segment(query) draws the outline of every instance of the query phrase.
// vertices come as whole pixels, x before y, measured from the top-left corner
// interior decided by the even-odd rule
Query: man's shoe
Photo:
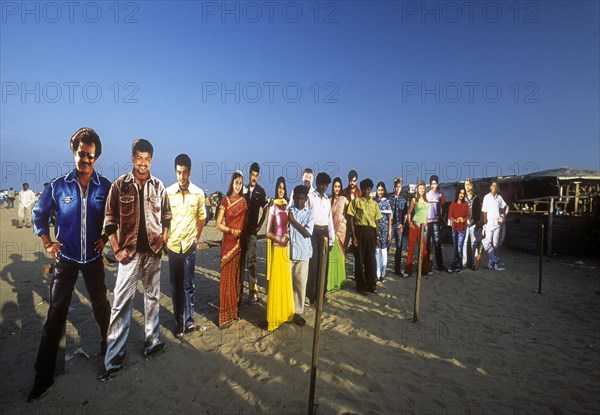
[[[306,324],[306,320],[300,315],[298,314],[294,314],[293,319],[293,323],[299,326],[303,326]]]
[[[426,275],[429,276],[433,276],[434,275],[433,271],[428,272]]]
[[[112,375],[117,372],[123,367],[119,366],[117,367],[113,367],[104,371],[104,372],[97,377],[98,380],[102,381],[106,381],[110,379],[111,379]]]
[[[33,386],[28,396],[27,402],[31,402],[40,397],[52,386],[54,382],[54,378],[46,379],[40,379],[37,375]]]
[[[188,325],[184,331],[185,335],[186,334],[194,332],[198,329],[198,327],[194,325]]]
[[[251,294],[248,299],[248,304],[252,305],[257,303],[258,301],[258,297],[257,293],[253,293],[255,294]]]
[[[380,291],[377,289],[372,289],[374,290],[370,290],[369,292],[376,295],[379,294]]]
[[[364,296],[367,296],[368,295],[367,291],[363,290],[357,290],[358,293]]]
[[[160,351],[166,351],[166,345],[164,342],[160,342],[149,348],[144,349],[144,357],[148,357]]]
[[[409,278],[409,274],[405,273],[403,273],[401,274],[402,278]]]

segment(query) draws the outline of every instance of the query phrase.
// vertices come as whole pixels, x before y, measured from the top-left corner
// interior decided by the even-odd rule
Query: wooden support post
[[[544,241],[544,224],[542,223],[540,227],[539,236],[539,273],[538,288],[536,292],[541,294],[542,292],[542,267],[543,263]]]

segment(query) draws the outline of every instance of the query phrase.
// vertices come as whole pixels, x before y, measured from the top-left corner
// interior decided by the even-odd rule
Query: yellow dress
[[[267,249],[267,274],[268,284],[267,313],[268,331],[275,331],[280,325],[292,319],[295,311],[294,307],[292,278],[291,269],[291,263],[289,259],[289,246],[268,240]],[[272,228],[272,232],[278,236],[284,236],[287,232],[287,226],[288,222],[287,211],[277,206],[285,206],[282,201],[278,203],[279,199],[273,202],[276,204],[270,209],[270,223]]]

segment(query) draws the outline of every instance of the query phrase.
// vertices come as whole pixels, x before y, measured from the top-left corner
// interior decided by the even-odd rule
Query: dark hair
[[[335,195],[333,187],[335,186],[335,184],[339,182],[340,184],[341,189],[343,190],[343,185],[342,181],[340,177],[335,177],[333,180],[332,184],[332,188],[331,199],[332,197],[332,200]],[[341,195],[341,190],[340,193]]]
[[[102,147],[100,139],[97,133],[93,129],[86,127],[77,130],[70,140],[70,146],[73,153],[78,149],[80,142],[90,145],[95,143],[95,159],[99,158],[102,152]]]
[[[302,194],[307,196],[309,191],[309,189],[307,186],[301,185],[297,185],[293,190],[294,194],[294,198],[295,197]]]
[[[423,186],[425,188],[425,192],[422,199],[426,202],[427,201],[426,196],[426,184],[424,180],[418,180],[416,185],[415,192],[416,190],[415,198],[415,202],[418,202],[420,196],[419,195],[418,188],[419,186]]]
[[[358,173],[354,170],[350,170],[348,174],[348,180],[351,181],[354,177],[358,178]]]
[[[331,178],[328,174],[324,172],[320,172],[319,174],[318,172],[316,179],[316,183],[317,185],[321,184],[325,184],[329,185],[331,182]]]
[[[250,173],[255,172],[260,174],[260,167],[258,163],[257,162],[253,162],[250,167],[249,171]]]
[[[362,192],[363,189],[370,188],[372,189],[374,184],[373,185],[373,181],[370,179],[368,178],[361,181],[359,186]]]
[[[184,153],[178,155],[175,159],[174,164],[176,170],[177,166],[182,166],[187,167],[188,170],[191,171],[192,163],[190,157],[186,154],[182,154]]]
[[[314,172],[312,168],[308,167],[304,169],[303,172],[304,173],[314,174]]]
[[[387,192],[388,194],[385,183],[381,181],[377,183],[376,189],[380,187],[380,186],[383,187],[384,192],[384,196],[387,197]]]
[[[459,185],[461,186],[458,186],[455,193],[455,197],[454,201],[457,202],[459,198],[459,195],[461,191],[465,191],[465,196],[466,194],[466,190],[464,186],[463,185]]]
[[[439,177],[437,175],[434,175],[430,176],[429,184],[430,182],[430,185],[432,181],[436,181],[439,185]]]
[[[233,184],[235,180],[239,177],[241,177],[243,180],[243,176],[242,173],[238,170],[236,170],[232,175],[229,185],[228,190],[226,194],[226,196],[231,196],[233,193]],[[243,186],[239,194],[240,196],[243,189]]]
[[[287,187],[285,179],[283,176],[279,176],[276,182],[275,189],[274,197],[275,199],[278,198],[278,188],[281,182],[284,186],[284,199],[287,200],[288,200],[287,189]]]
[[[152,158],[153,156],[153,147],[151,143],[147,140],[142,138],[140,138],[133,141],[132,146],[132,156],[135,156],[136,152],[148,152]]]

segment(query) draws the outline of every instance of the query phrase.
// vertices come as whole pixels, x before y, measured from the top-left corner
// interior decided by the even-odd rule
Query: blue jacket
[[[94,171],[88,186],[86,198],[83,199],[81,190],[77,180],[76,169],[67,174],[54,179],[41,195],[32,212],[35,234],[39,236],[50,235],[49,225],[51,210],[56,211],[55,238],[62,243],[60,255],[67,259],[82,263],[92,262],[103,254],[95,251],[94,242],[102,238],[105,204],[110,186],[110,181]]]

